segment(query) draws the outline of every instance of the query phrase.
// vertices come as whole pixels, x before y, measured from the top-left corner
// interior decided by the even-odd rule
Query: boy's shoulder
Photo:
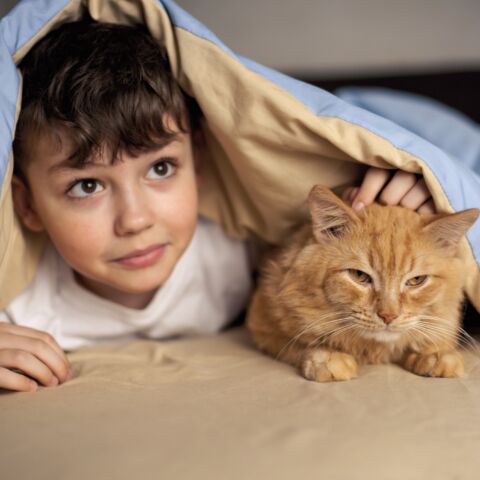
[[[42,325],[37,322],[43,323],[43,318],[47,323],[54,310],[54,303],[55,293],[58,289],[60,279],[60,275],[68,266],[62,262],[62,259],[51,242],[47,242],[45,249],[41,257],[34,276],[31,281],[25,288],[7,307],[3,313],[6,316],[13,322],[13,319],[26,319],[35,318],[35,322],[31,325],[23,324],[34,328],[41,329]]]

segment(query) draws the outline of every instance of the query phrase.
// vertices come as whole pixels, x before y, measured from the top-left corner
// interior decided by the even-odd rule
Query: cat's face
[[[422,329],[421,316],[434,314],[431,307],[443,301],[453,289],[456,293],[461,287],[457,259],[445,256],[443,251],[434,248],[428,234],[420,233],[425,223],[420,214],[398,207],[382,207],[375,205],[364,210],[358,217],[360,221],[342,236],[331,240],[332,244],[325,249],[324,244],[322,256],[328,262],[325,270],[324,289],[328,301],[349,312],[350,319],[359,327],[355,330],[362,336],[380,341],[396,341],[403,332]]]
[[[395,342],[403,336],[419,338],[425,337],[441,339],[447,331],[455,328],[458,321],[458,307],[462,297],[461,261],[455,256],[460,238],[479,215],[479,211],[472,210],[450,215],[421,215],[405,208],[374,205],[356,213],[330,193],[325,193],[323,189],[314,196],[312,191],[310,202],[314,232],[317,244],[311,247],[317,250],[315,256],[322,265],[317,270],[325,298],[332,307],[344,313],[343,317],[350,325],[351,334],[363,338],[368,338],[383,342]]]

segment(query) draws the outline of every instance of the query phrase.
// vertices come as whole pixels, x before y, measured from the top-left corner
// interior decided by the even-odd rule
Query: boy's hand
[[[399,205],[414,210],[420,213],[435,213],[435,207],[430,193],[427,188],[423,178],[419,178],[414,174],[398,170],[391,176],[391,170],[373,167],[369,167],[360,187],[350,187],[345,190],[342,196],[343,200],[351,204],[355,210],[359,210],[365,206],[369,205],[376,200],[380,203],[386,205]]]
[[[66,355],[51,335],[35,329],[0,322],[0,388],[18,391],[33,391],[37,390],[38,385],[34,380],[46,386],[55,386],[71,378],[70,365]]]

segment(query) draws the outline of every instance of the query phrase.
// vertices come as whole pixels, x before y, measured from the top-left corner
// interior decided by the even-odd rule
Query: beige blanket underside
[[[468,378],[458,379],[435,379],[418,377],[395,366],[368,366],[362,368],[360,378],[347,382],[319,384],[302,379],[292,367],[269,358],[255,350],[244,327],[237,327],[217,336],[157,342],[141,341],[84,348],[68,354],[78,377],[57,388],[42,388],[36,393],[0,393],[0,460],[2,480],[19,479],[163,479],[232,480],[353,479],[478,480],[480,466],[480,359],[467,353]]]

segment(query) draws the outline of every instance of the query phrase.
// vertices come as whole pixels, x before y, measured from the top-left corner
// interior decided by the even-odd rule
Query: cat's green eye
[[[350,275],[353,279],[359,283],[366,284],[368,284],[372,282],[372,280],[370,276],[366,273],[360,270],[354,269],[349,269],[348,271]]]
[[[419,275],[421,276],[417,276],[413,277],[406,281],[406,285],[409,286],[419,286],[425,282],[427,278],[427,275]]]

